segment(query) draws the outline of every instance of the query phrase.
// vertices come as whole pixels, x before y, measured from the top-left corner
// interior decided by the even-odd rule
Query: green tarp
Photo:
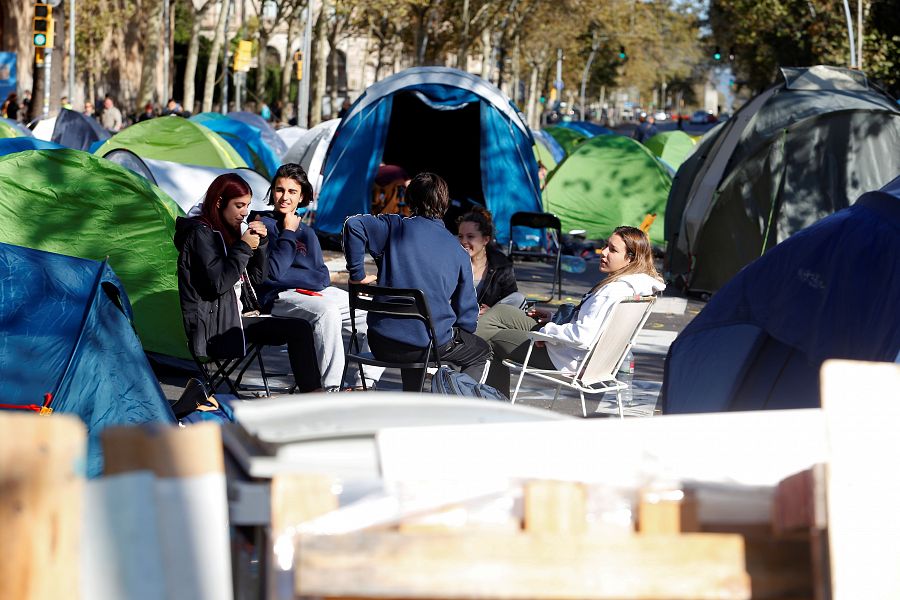
[[[113,163],[77,150],[60,149],[13,153],[0,159],[0,242],[82,258],[103,261],[106,257],[124,285],[133,309],[136,329],[145,350],[189,359],[180,309],[176,274],[178,253],[173,243],[175,217],[182,213],[175,202],[145,179]]]
[[[572,154],[576,147],[589,138],[588,137],[572,129],[559,126],[552,126],[542,129],[547,133],[553,137],[564,149],[567,156]]]
[[[102,156],[113,149],[122,148],[129,150],[141,157],[180,163],[231,169],[249,166],[228,142],[214,132],[200,124],[179,117],[167,116],[148,120],[130,126],[115,135],[96,150],[95,154]],[[205,190],[198,190],[198,196]]]
[[[669,131],[656,134],[644,143],[645,145],[652,153],[674,169],[677,170],[694,149],[696,144],[695,140],[682,131]]]
[[[559,216],[565,231],[573,229],[585,229],[590,239],[604,239],[619,225],[640,226],[647,214],[657,213],[649,234],[653,244],[662,245],[664,241],[664,212],[672,180],[666,170],[648,150],[635,140],[621,136],[597,136],[582,143],[574,153],[563,161],[549,179],[543,193],[545,210]]]
[[[9,124],[2,121],[0,121],[0,138],[13,138],[21,136],[20,132],[17,131],[16,128]]]
[[[557,163],[554,159],[551,152],[542,142],[537,139],[535,139],[533,150],[534,155],[537,162],[544,165],[548,173],[553,171],[557,167]]]

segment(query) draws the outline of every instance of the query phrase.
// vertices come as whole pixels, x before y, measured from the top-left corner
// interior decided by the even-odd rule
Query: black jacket
[[[481,291],[478,295],[477,302],[484,305],[493,306],[511,293],[518,291],[513,264],[500,250],[493,246],[487,246],[488,267],[484,276],[485,281]]]
[[[259,248],[254,252],[247,243],[239,240],[226,250],[223,236],[199,219],[179,217],[176,222],[175,244],[179,251],[178,266],[178,284],[185,331],[192,350],[197,356],[215,358],[238,358],[245,355],[246,349],[239,309],[234,288],[245,269],[252,283],[262,282],[266,276],[267,264],[264,246],[268,238],[262,238]],[[246,299],[243,306],[248,307]]]

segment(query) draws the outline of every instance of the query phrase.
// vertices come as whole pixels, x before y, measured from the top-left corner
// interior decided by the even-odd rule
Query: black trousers
[[[440,362],[452,365],[477,381],[481,380],[487,362],[491,357],[491,349],[488,343],[471,333],[454,328],[454,336],[445,346],[439,349]],[[421,362],[424,358],[424,349],[395,341],[380,335],[370,328],[367,334],[370,348],[373,354],[378,360],[396,362]],[[424,373],[424,369],[401,369],[401,377],[404,391],[419,392]]]
[[[309,392],[321,388],[321,379],[313,343],[313,333],[311,325],[302,319],[286,318],[268,316],[246,317],[242,317],[244,334],[248,344],[259,344],[277,346],[287,344],[289,360],[299,393]]]

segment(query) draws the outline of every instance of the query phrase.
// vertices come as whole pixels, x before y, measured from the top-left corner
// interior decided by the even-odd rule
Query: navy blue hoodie
[[[378,267],[378,284],[383,286],[420,289],[424,292],[429,304],[438,344],[442,346],[451,340],[453,326],[472,333],[477,326],[478,312],[470,259],[456,238],[445,227],[441,220],[418,216],[406,217],[390,214],[386,215],[358,215],[347,218],[343,230],[343,245],[351,280],[359,281],[365,277],[364,257],[367,252],[374,258]],[[369,315],[368,326],[383,337],[399,342],[420,347],[427,345],[427,333],[420,322]]]
[[[324,262],[322,251],[317,237],[311,228],[301,223],[297,231],[282,230],[282,221],[263,216],[262,221],[268,230],[268,276],[259,288],[259,299],[264,309],[269,309],[279,293],[284,290],[300,288],[319,292],[331,284],[330,273]]]

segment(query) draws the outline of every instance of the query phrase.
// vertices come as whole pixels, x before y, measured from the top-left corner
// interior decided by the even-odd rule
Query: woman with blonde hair
[[[569,322],[560,324],[549,322],[550,316],[546,311],[531,311],[528,315],[511,307],[496,306],[498,321],[506,328],[496,330],[489,339],[494,355],[487,383],[509,396],[510,372],[501,362],[508,357],[520,363],[524,361],[529,345],[528,331],[536,330],[563,341],[588,346],[602,330],[613,307],[622,298],[654,295],[663,290],[665,285],[654,267],[652,249],[648,238],[641,230],[633,227],[621,226],[614,230],[601,254],[600,271],[607,276],[595,285],[583,298]],[[551,342],[535,342],[529,364],[541,369],[552,369],[568,372],[574,371],[584,356],[584,350]]]

